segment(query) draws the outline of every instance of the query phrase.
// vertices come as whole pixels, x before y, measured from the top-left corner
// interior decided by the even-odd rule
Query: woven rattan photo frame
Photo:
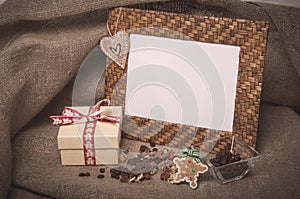
[[[156,121],[149,119],[124,115],[123,118],[123,137],[148,142],[154,142],[158,144],[174,146],[180,144],[188,147],[193,144],[198,144],[204,141],[204,139],[214,139],[214,136],[237,136],[243,140],[251,146],[255,147],[257,136],[259,112],[264,64],[264,58],[266,51],[268,23],[263,21],[254,21],[242,19],[235,19],[188,15],[130,8],[115,8],[110,11],[107,24],[110,34],[120,31],[132,32],[145,35],[160,36],[179,39],[192,39],[196,41],[230,45],[240,46],[240,58],[236,92],[233,128],[233,132],[220,131],[211,135],[212,129],[200,128],[167,122]],[[123,69],[113,62],[109,61],[107,67],[105,74],[105,96],[112,101],[112,105],[116,105],[125,106],[126,84],[126,78],[127,66]],[[222,142],[218,148],[222,149]],[[172,34],[167,33],[172,30]],[[173,34],[174,31],[179,34]]]

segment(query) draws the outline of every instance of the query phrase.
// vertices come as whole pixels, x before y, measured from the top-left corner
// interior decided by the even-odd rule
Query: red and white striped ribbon
[[[108,103],[108,107],[110,105],[110,101],[108,99],[104,99],[104,100],[99,101],[96,105],[91,107],[91,111],[87,115],[80,112],[71,107],[65,107],[63,111],[61,116],[50,116],[51,119],[53,119],[53,125],[57,125],[62,126],[60,125],[76,124],[90,122],[96,121],[109,122],[115,123],[120,122],[120,117],[116,116],[110,116],[104,115],[102,114],[103,110],[101,112],[100,107],[101,103],[106,102]]]

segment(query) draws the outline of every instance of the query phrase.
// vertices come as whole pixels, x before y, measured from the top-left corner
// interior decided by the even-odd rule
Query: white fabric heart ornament
[[[119,32],[113,36],[109,37],[105,37],[101,40],[100,45],[103,52],[113,61],[122,68],[124,69],[126,65],[128,53],[129,51],[130,42],[129,41],[129,36],[126,32],[120,31],[122,32]]]

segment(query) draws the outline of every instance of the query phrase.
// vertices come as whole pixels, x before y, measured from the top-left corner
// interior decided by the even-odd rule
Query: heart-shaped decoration
[[[122,68],[124,69],[127,61],[127,57],[129,50],[129,37],[127,33],[122,31],[111,37],[105,37],[101,40],[100,45],[103,52],[113,61]]]

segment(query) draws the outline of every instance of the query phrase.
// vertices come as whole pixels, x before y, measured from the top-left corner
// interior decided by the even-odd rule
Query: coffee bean
[[[150,148],[144,145],[141,145],[139,151],[141,153],[145,153],[143,152],[147,153],[150,152]]]
[[[84,177],[86,175],[83,173],[79,173],[80,178],[81,177]]]
[[[150,142],[150,146],[153,147],[157,146],[156,145],[156,144],[152,139]]]
[[[101,168],[99,171],[101,172],[99,173],[104,173],[105,172],[105,168]]]
[[[100,174],[96,177],[100,179],[101,179],[105,177],[104,175]]]
[[[235,162],[239,161],[241,160],[240,155],[241,154],[232,154],[230,150],[229,149],[225,149],[221,151],[217,154],[216,153],[216,158],[211,159],[210,161],[213,165],[217,167],[220,166]]]
[[[147,146],[143,145],[141,145],[139,151],[141,153],[142,153],[146,150]]]
[[[117,175],[116,174],[115,179],[119,180],[121,178],[119,177],[121,176]]]
[[[91,173],[87,172],[83,175],[88,176],[90,176],[90,174]]]
[[[114,168],[110,169],[110,173],[115,173],[116,171],[116,169],[112,169]]]
[[[115,172],[114,174],[113,172],[111,175],[112,178],[115,178],[116,176]]]

